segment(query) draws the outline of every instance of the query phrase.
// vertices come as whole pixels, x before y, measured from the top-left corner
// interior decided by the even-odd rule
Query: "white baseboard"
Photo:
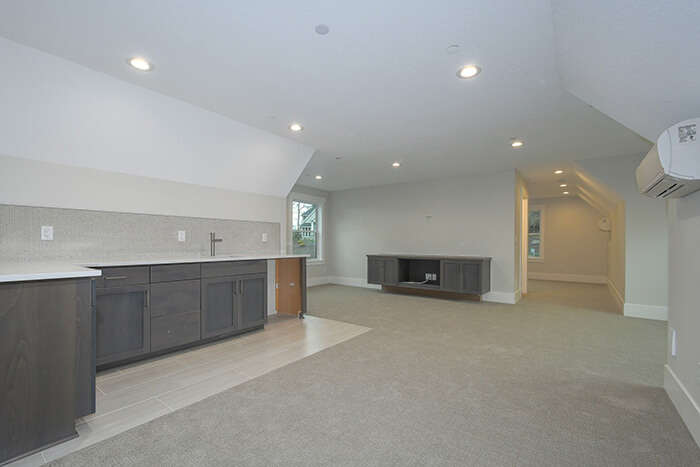
[[[623,312],[624,316],[629,317],[641,318],[654,320],[667,321],[668,317],[668,306],[659,306],[625,303]]]
[[[608,278],[607,283],[608,288],[612,295],[617,305],[619,311],[623,312],[624,310],[624,300],[621,296],[621,295],[617,289],[609,279]]]
[[[544,273],[528,272],[528,279],[539,280],[561,281],[566,282],[590,283],[601,284],[607,284],[607,277],[603,276],[587,275],[566,274],[550,273]]]
[[[323,276],[324,277],[308,278],[307,279],[307,287],[311,287],[320,285],[329,284],[330,282],[329,277]]]
[[[700,447],[700,408],[675,374],[668,365],[665,365],[664,378],[664,388],[672,402],[678,411],[689,430],[695,441]]]
[[[516,293],[510,292],[506,292],[490,291],[483,295],[482,296],[482,301],[489,302],[508,304],[516,304]]]
[[[522,298],[522,289],[518,289],[514,294],[514,303],[515,303],[519,302]]]
[[[330,276],[328,279],[329,283],[340,285],[356,287],[360,287],[374,289],[381,289],[381,285],[368,284],[365,279],[352,278],[348,277]]]

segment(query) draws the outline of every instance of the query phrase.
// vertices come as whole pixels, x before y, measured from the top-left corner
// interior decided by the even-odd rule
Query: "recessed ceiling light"
[[[303,130],[303,126],[297,123],[294,123],[289,126],[290,131],[299,132]]]
[[[563,193],[564,195],[568,195],[569,193],[569,191],[564,191]]]
[[[471,78],[479,74],[481,70],[479,66],[473,65],[468,65],[463,67],[458,70],[457,75],[459,78],[466,79]]]
[[[329,32],[329,28],[327,25],[323,24],[318,24],[315,28],[315,32],[320,35],[325,35]]]
[[[322,179],[322,176],[321,175],[317,175],[316,174],[315,179],[320,180]]]
[[[563,187],[567,187],[567,184],[566,183],[562,183],[558,186]]]
[[[522,147],[524,143],[522,141],[516,140],[511,143],[511,145],[513,148],[517,148]]]
[[[451,45],[446,48],[446,53],[452,55],[452,54],[456,54],[459,50],[459,45],[455,44]]]
[[[142,58],[138,57],[129,57],[126,61],[129,65],[138,70],[143,71],[151,71],[154,69],[154,65],[148,61]]]
[[[563,170],[557,170],[553,173],[556,174],[562,174],[563,172]]]
[[[393,164],[392,162],[392,167],[399,167],[402,165],[398,162],[394,162]]]

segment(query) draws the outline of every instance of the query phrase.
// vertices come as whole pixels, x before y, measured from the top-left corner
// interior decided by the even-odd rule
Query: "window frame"
[[[530,205],[528,208],[528,236],[527,240],[528,260],[530,262],[544,262],[545,244],[544,240],[545,230],[545,205]],[[540,227],[538,233],[530,233],[530,225],[529,221],[530,213],[536,211],[540,211]],[[539,256],[536,257],[530,256],[530,237],[533,235],[539,235],[540,244],[539,245]]]
[[[307,258],[307,264],[324,264],[323,222],[324,218],[325,199],[311,195],[300,193],[294,193],[290,193],[288,208],[288,232],[289,236],[288,245],[288,254],[294,254],[293,239],[295,230],[293,224],[293,203],[299,203],[312,204],[316,206],[316,215],[317,217],[315,234],[316,240],[316,258]]]

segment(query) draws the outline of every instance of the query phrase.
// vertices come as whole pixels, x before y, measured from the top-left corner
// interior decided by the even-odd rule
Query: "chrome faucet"
[[[221,242],[224,240],[222,239],[218,239],[217,240],[216,235],[214,232],[210,233],[210,241],[211,245],[210,249],[210,253],[212,257],[215,256],[215,252],[216,252],[215,246],[217,242]]]

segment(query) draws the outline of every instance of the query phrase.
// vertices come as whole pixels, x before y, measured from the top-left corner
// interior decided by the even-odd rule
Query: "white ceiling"
[[[528,179],[541,178],[559,164],[571,164],[574,160],[648,151],[649,142],[616,121],[621,121],[651,140],[664,129],[637,108],[615,103],[616,88],[625,84],[632,88],[623,98],[645,97],[649,82],[661,86],[664,80],[648,70],[641,84],[634,88],[638,72],[647,70],[644,51],[626,44],[643,36],[645,45],[675,32],[644,27],[658,20],[658,0],[590,2],[595,14],[586,12],[589,2],[536,0],[488,2],[477,0],[439,0],[415,2],[399,0],[222,2],[195,2],[188,0],[133,0],[113,2],[24,0],[0,2],[0,33],[7,38],[309,146],[317,149],[298,182],[328,191],[518,167]],[[126,66],[125,57],[142,54],[156,65],[153,72],[139,73]],[[577,70],[590,64],[590,59],[602,48],[611,48],[600,65],[608,75],[594,69],[578,80]],[[457,69],[469,62],[481,65],[483,72],[471,81],[456,78]],[[698,13],[675,8],[665,13],[665,26],[672,29],[674,16],[697,18]],[[634,10],[635,30],[624,29],[629,12],[606,3],[624,3]],[[698,58],[698,41],[678,47],[687,55]],[[699,23],[680,20],[680,26],[695,31],[687,34],[696,37]],[[523,138],[525,146],[516,150],[508,146],[510,137]],[[291,122],[300,122],[306,130],[294,135],[287,128]],[[313,28],[322,22],[330,28],[328,35],[317,35]],[[634,52],[632,59],[620,61],[620,49]],[[682,83],[697,82],[698,75],[678,78]],[[447,54],[447,46],[460,45],[457,54]],[[700,112],[696,90],[690,105]],[[660,100],[676,91],[664,88]],[[611,118],[586,104],[579,97],[607,113]],[[403,163],[397,170],[389,166],[394,160]],[[608,86],[608,78],[616,78],[615,87]],[[673,118],[667,111],[659,121]],[[644,15],[647,5],[655,14]],[[587,45],[592,33],[598,38]],[[569,84],[577,98],[567,92]]]

